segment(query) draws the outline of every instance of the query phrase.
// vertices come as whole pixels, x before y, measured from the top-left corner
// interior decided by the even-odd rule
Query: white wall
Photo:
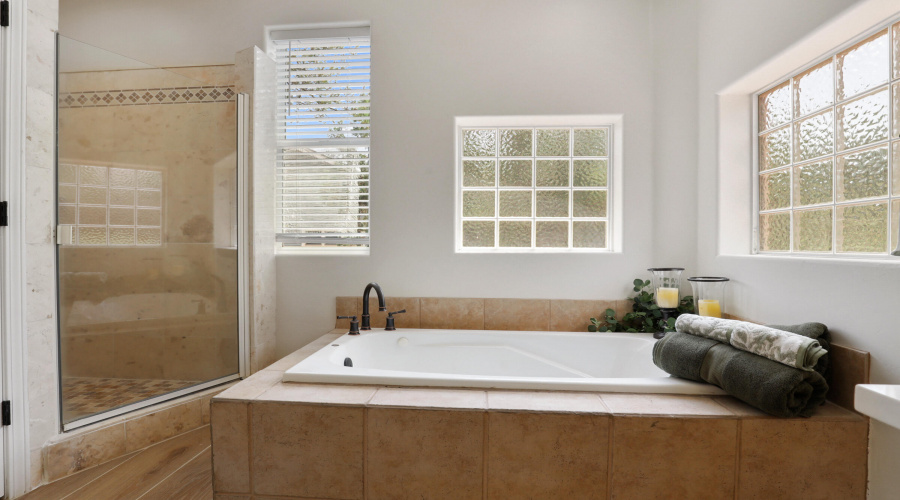
[[[698,109],[697,62],[698,48],[697,44],[698,0],[655,0],[652,5],[651,25],[653,45],[654,126],[653,151],[653,190],[651,195],[654,205],[654,261],[663,266],[676,265],[687,268],[685,277],[696,275],[697,267],[696,241],[697,235],[697,206],[697,115]]]
[[[873,262],[717,255],[717,171],[722,160],[716,156],[720,142],[716,93],[799,40],[855,2],[848,0],[758,0],[753,2],[700,0],[698,76],[699,100],[698,240],[698,255],[703,273],[726,275],[732,278],[732,311],[738,315],[770,322],[819,321],[828,324],[838,343],[871,352],[872,357],[871,378],[874,383],[900,383],[900,337],[897,333],[900,316],[897,309],[900,279],[900,263],[893,261]],[[870,439],[870,499],[892,498],[900,485],[897,475],[886,472],[900,461],[900,432],[883,425],[872,425]]]
[[[553,298],[619,298],[639,268],[651,266],[652,182],[652,97],[648,1],[526,3],[466,2],[421,3],[371,13],[373,38],[372,115],[372,244],[370,257],[335,257],[279,256],[279,351],[286,354],[332,326],[334,296],[361,294],[366,282],[378,281],[389,296],[433,296]],[[573,114],[581,113],[624,113],[625,208],[624,255],[513,255],[453,254],[454,187],[453,116],[462,115]],[[334,17],[353,19],[352,13]]]

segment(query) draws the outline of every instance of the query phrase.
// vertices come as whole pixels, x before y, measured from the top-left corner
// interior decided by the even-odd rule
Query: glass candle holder
[[[656,302],[660,309],[677,309],[680,301],[680,296],[679,292],[681,281],[681,274],[685,268],[651,268],[647,270],[652,272],[652,287]]]
[[[698,315],[704,316],[721,318],[725,311],[725,288],[730,279],[723,277],[690,277],[688,280],[692,287],[695,305],[695,309]]]

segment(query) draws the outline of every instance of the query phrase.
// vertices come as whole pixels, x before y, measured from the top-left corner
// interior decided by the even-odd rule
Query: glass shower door
[[[160,400],[238,377],[239,365],[236,118],[235,92],[226,67],[160,69],[60,36],[58,108],[58,248],[61,393],[62,422],[67,430]]]

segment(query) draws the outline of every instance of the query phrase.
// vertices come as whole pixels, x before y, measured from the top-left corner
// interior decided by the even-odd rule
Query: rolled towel
[[[812,371],[818,361],[827,351],[814,339],[801,335],[748,322],[700,316],[691,314],[681,314],[676,321],[676,331],[719,341],[740,349],[798,369]]]
[[[653,350],[653,362],[667,373],[683,378],[711,383],[723,389],[729,394],[771,415],[782,417],[810,416],[816,407],[824,403],[828,385],[823,376],[815,371],[799,370],[714,340],[678,332],[671,332],[656,343]]]
[[[767,327],[785,331],[805,336],[817,340],[826,353],[819,358],[813,369],[823,375],[827,381],[830,379],[831,366],[830,362],[831,338],[830,333],[826,325],[816,322],[808,322],[791,325],[782,325],[768,324]]]

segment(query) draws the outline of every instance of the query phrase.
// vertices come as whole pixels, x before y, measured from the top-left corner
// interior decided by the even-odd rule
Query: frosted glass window
[[[58,224],[75,226],[75,240],[73,244],[77,246],[160,246],[163,240],[162,193],[164,182],[162,172],[127,168],[87,165],[60,164],[58,171]]]
[[[608,251],[610,247],[610,215],[612,199],[611,156],[614,127],[606,122],[588,126],[555,126],[477,127],[461,126],[458,130],[457,200],[458,206],[457,248],[483,251],[487,248],[499,251],[519,251],[531,249],[543,251]],[[772,161],[790,162],[790,145],[788,141],[785,158]],[[789,107],[786,120],[790,118]]]
[[[900,54],[900,22],[895,21],[848,44],[848,48],[805,66],[790,77],[757,93],[756,151],[757,155],[755,202],[757,213],[755,237],[756,251],[795,254],[886,254],[895,247],[900,219]],[[583,177],[576,171],[576,179]]]

